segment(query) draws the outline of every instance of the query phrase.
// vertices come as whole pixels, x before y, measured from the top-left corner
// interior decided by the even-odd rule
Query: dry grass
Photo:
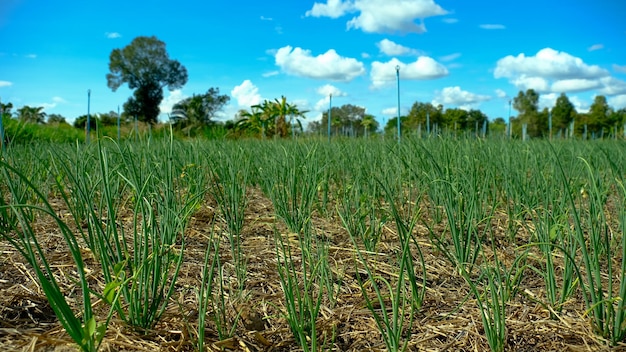
[[[249,189],[249,204],[242,236],[242,245],[248,261],[248,275],[243,302],[227,298],[231,319],[241,314],[234,338],[218,342],[210,322],[206,331],[209,350],[270,351],[295,351],[298,347],[283,316],[283,295],[276,268],[275,229],[289,237],[286,227],[275,219],[271,201],[257,189]],[[484,336],[480,314],[464,280],[430,244],[427,229],[417,226],[417,237],[425,257],[428,272],[426,298],[410,333],[409,351],[488,351],[489,347]],[[133,330],[114,318],[101,347],[102,351],[194,351],[194,331],[197,327],[197,304],[194,289],[199,286],[204,255],[214,217],[218,213],[214,200],[208,199],[192,219],[186,234],[186,257],[173,298],[168,309],[155,329],[144,334]],[[5,242],[1,242],[0,250],[0,351],[72,351],[76,349],[57,321],[33,275],[21,256]],[[335,307],[325,302],[317,323],[328,349],[338,351],[384,351],[384,345],[371,314],[366,308],[356,275],[361,275],[355,268],[355,253],[352,243],[336,217],[327,218],[317,215],[311,220],[315,233],[330,240],[329,260],[336,277],[341,280],[340,292]],[[557,319],[550,319],[550,312],[537,303],[544,295],[542,278],[527,270],[519,293],[507,306],[508,351],[596,351],[609,349],[591,331],[582,300],[577,295],[568,303]],[[53,224],[41,221],[36,228],[57,271],[57,278],[70,301],[79,307],[80,301],[73,275],[72,261],[64,247],[62,238]],[[394,226],[387,225],[380,243],[377,270],[383,275],[394,275],[388,259],[399,250]],[[235,282],[234,269],[231,264],[227,238],[224,234],[220,253],[227,275]],[[86,266],[90,270],[91,285],[100,291],[104,284],[98,280],[97,266],[86,249]],[[499,258],[508,266],[515,257],[515,248],[500,248]],[[507,225],[505,215],[497,215],[495,234],[504,238]],[[226,224],[217,219],[214,223],[218,234],[226,230]],[[95,302],[95,314],[102,314],[106,308],[102,302]],[[520,243],[527,242],[528,233],[519,231]],[[626,345],[612,350],[626,350]]]

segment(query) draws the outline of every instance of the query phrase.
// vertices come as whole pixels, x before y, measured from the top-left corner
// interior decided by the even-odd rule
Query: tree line
[[[548,137],[554,134],[586,137],[601,137],[623,131],[626,120],[626,109],[613,109],[608,105],[606,97],[597,95],[588,112],[577,112],[573,104],[565,94],[561,94],[552,108],[539,109],[539,93],[531,89],[519,92],[509,103],[519,114],[506,121],[502,116],[490,121],[482,111],[475,109],[446,108],[426,102],[415,102],[407,114],[399,118],[402,131],[421,131],[427,133],[483,133],[508,134],[514,137]],[[154,36],[136,38],[123,49],[115,49],[110,53],[109,72],[106,76],[108,87],[115,91],[125,83],[134,92],[123,105],[123,112],[96,113],[91,116],[89,129],[118,124],[126,124],[137,121],[152,125],[157,123],[160,112],[159,106],[163,99],[163,89],[179,89],[187,82],[188,76],[186,68],[176,60],[170,59],[163,42]],[[169,122],[177,130],[190,137],[207,128],[216,127],[225,129],[233,136],[265,138],[270,137],[286,137],[304,133],[302,122],[308,111],[302,110],[284,96],[273,100],[267,100],[239,111],[233,119],[222,123],[216,122],[215,117],[231,99],[228,95],[221,95],[218,88],[211,87],[205,93],[193,95],[176,103],[169,115]],[[323,112],[321,120],[308,123],[308,132],[312,134],[358,137],[377,133],[381,127],[375,116],[367,113],[364,107],[347,104]],[[46,115],[43,107],[24,106],[12,112],[13,106],[10,102],[0,105],[0,111],[4,119],[14,117],[24,123],[45,124],[67,124],[65,117],[55,114]],[[383,133],[396,133],[398,116],[388,120],[383,129]],[[86,114],[74,119],[73,127],[85,129],[88,119]]]

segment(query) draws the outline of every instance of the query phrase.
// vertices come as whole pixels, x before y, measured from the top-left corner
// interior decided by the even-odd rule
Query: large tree
[[[558,130],[563,130],[569,127],[571,123],[574,119],[576,115],[576,111],[574,106],[565,94],[561,92],[561,95],[557,98],[555,106],[551,110],[552,119],[552,123],[553,129]]]
[[[339,107],[332,107],[331,112],[331,127],[334,135],[341,135],[358,136],[365,135],[365,130],[368,129],[367,133],[375,132],[378,127],[378,124],[371,121],[374,117],[365,113],[366,109],[363,107],[357,106],[350,104],[346,104]],[[328,123],[328,110],[322,113],[322,119],[317,123],[309,123],[309,130],[315,133],[326,134]]]
[[[136,38],[128,45],[122,49],[115,49],[111,52],[109,66],[110,72],[106,75],[108,86],[115,92],[122,84],[127,83],[129,88],[135,90],[133,95],[124,105],[125,112],[131,116],[135,116],[142,121],[152,123],[156,122],[160,111],[159,106],[163,98],[163,88],[167,86],[169,90],[181,88],[187,81],[188,77],[186,68],[177,61],[170,59],[165,47],[165,43],[154,36],[150,37],[141,36]]]
[[[611,117],[613,114],[612,110],[608,104],[606,97],[602,95],[599,95],[594,98],[594,101],[590,107],[588,114],[588,118],[586,122],[590,133],[594,133],[598,136],[602,136],[604,132],[608,132],[613,125],[613,121],[611,121]]]
[[[523,124],[527,124],[527,132],[530,137],[540,137],[545,135],[548,129],[548,118],[547,114],[540,113],[538,104],[539,100],[539,95],[534,89],[528,89],[526,92],[520,91],[513,101],[513,107],[519,112],[518,121]]]
[[[444,121],[443,116],[443,105],[434,106],[431,102],[422,103],[424,102],[415,102],[412,106],[405,120],[401,118],[402,128],[415,129],[419,126],[423,126],[422,129],[427,130],[434,127],[436,125],[440,128],[442,127]],[[429,126],[425,125],[429,121]],[[397,122],[397,117],[395,121]]]

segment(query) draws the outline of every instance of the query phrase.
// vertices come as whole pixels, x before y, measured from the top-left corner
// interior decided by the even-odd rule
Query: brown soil
[[[284,316],[284,297],[277,271],[277,257],[274,237],[276,232],[295,245],[298,241],[275,216],[271,201],[258,190],[252,188],[249,192],[247,216],[242,238],[248,269],[244,298],[236,299],[227,291],[228,312],[231,324],[236,316],[240,315],[233,338],[219,341],[212,320],[207,318],[206,336],[209,350],[270,351],[293,351],[299,349]],[[154,329],[146,334],[137,333],[114,316],[100,350],[107,351],[194,351],[197,326],[197,302],[194,289],[199,286],[205,251],[212,230],[222,236],[220,255],[228,281],[235,282],[225,225],[219,218],[219,211],[212,199],[208,199],[191,220],[186,235],[186,258],[168,309]],[[416,236],[427,265],[427,284],[425,301],[414,319],[412,330],[407,332],[409,351],[489,351],[479,310],[466,282],[443,256],[431,245],[427,228],[417,225]],[[330,240],[329,256],[339,290],[335,305],[324,299],[317,328],[326,349],[338,351],[378,351],[386,349],[371,313],[366,306],[357,275],[364,279],[363,273],[355,269],[355,250],[338,217],[315,214],[311,221],[316,236]],[[0,243],[0,351],[75,351],[76,347],[56,319],[30,267],[6,241]],[[527,269],[517,294],[506,307],[508,336],[506,351],[597,351],[610,349],[592,332],[581,296],[575,295],[555,317],[539,303],[545,295],[543,279]],[[79,311],[80,293],[74,281],[73,264],[55,224],[41,219],[35,225],[50,261],[58,272],[57,279],[64,289],[68,299]],[[379,247],[380,254],[372,261],[382,276],[392,278],[395,254],[399,251],[395,225],[387,223]],[[100,292],[104,285],[99,278],[97,265],[86,248],[85,255],[91,286]],[[496,214],[493,226],[502,243],[510,243],[504,238],[508,224],[505,214]],[[509,267],[516,254],[516,249],[497,244],[499,257]],[[527,242],[528,235],[522,227],[517,234],[519,243]],[[101,301],[93,304],[99,315],[107,309]],[[541,257],[537,254],[528,261],[538,264]],[[299,263],[300,252],[294,249],[293,258]],[[446,231],[443,224],[434,231]],[[59,202],[59,214],[65,212]],[[626,345],[611,350],[626,349]]]

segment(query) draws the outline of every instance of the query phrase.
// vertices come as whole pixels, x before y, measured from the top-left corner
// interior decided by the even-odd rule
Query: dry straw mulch
[[[231,317],[240,316],[233,338],[218,342],[212,322],[208,319],[206,333],[210,350],[269,351],[295,351],[299,350],[284,317],[283,295],[276,268],[277,260],[274,237],[276,228],[289,240],[288,230],[275,218],[271,202],[259,190],[251,189],[249,195],[246,224],[242,235],[243,245],[248,261],[248,274],[245,299],[239,301],[226,297]],[[466,283],[430,244],[426,229],[418,226],[417,233],[419,243],[424,254],[428,272],[426,297],[421,310],[416,314],[407,349],[413,351],[489,351],[479,311]],[[154,330],[141,334],[114,318],[101,347],[101,351],[193,351],[197,324],[197,303],[194,289],[199,285],[204,253],[213,223],[218,234],[227,227],[219,219],[214,201],[208,200],[191,220],[186,235],[186,258],[177,283],[177,288],[168,309]],[[0,351],[76,351],[75,346],[56,319],[29,267],[18,253],[3,241],[0,248]],[[325,301],[316,325],[327,342],[326,348],[337,351],[378,351],[386,349],[372,315],[366,308],[356,275],[353,245],[337,219],[316,216],[311,220],[315,233],[331,240],[329,259],[337,277],[342,281],[336,305],[331,306]],[[519,293],[507,306],[508,351],[597,351],[609,349],[591,330],[584,305],[578,296],[571,300],[560,314],[551,319],[549,311],[536,302],[544,295],[542,278],[527,270]],[[57,279],[64,288],[69,301],[79,310],[80,293],[72,279],[73,264],[54,225],[43,220],[36,225],[51,262],[58,271]],[[394,226],[388,222],[379,248],[381,253],[378,271],[394,275],[391,261],[398,249]],[[102,288],[97,265],[85,249],[86,262],[90,273],[92,287]],[[227,240],[224,235],[220,254],[227,274],[233,274]],[[507,218],[502,217],[493,223],[497,232],[503,236]],[[510,265],[513,249],[503,247],[499,257]],[[107,308],[102,302],[95,302],[95,310],[102,315]],[[525,231],[520,230],[520,243],[524,242]],[[622,345],[611,350],[626,350]]]

